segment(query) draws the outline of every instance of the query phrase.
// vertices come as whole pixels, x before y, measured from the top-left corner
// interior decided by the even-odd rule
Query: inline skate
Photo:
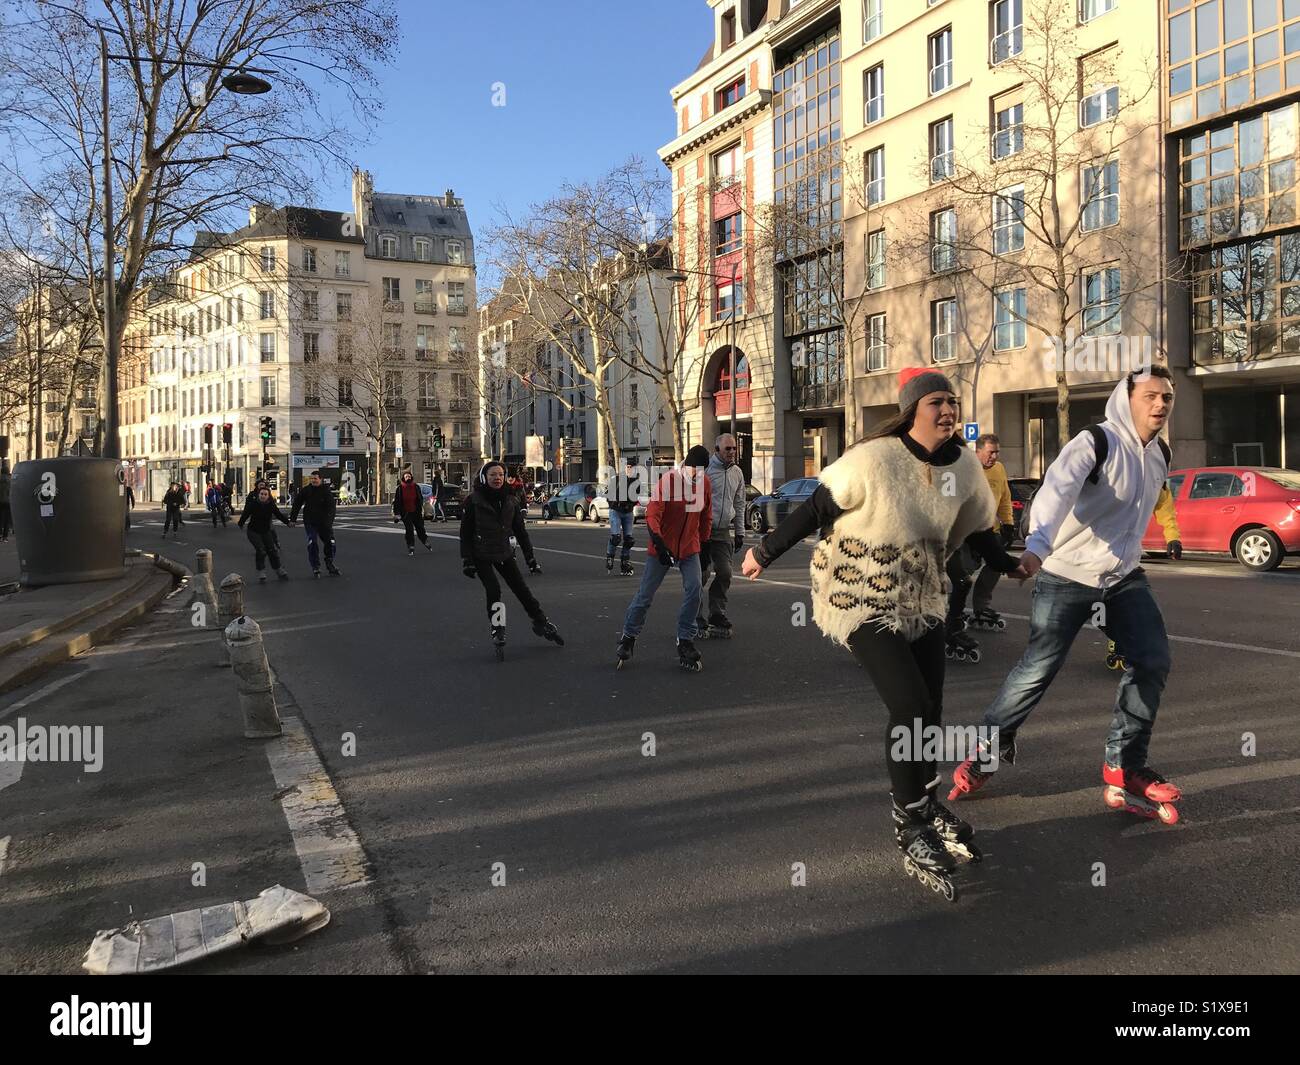
[[[1104,791],[1103,798],[1107,806],[1125,811],[1147,819],[1157,819],[1171,826],[1179,821],[1179,814],[1175,803],[1182,798],[1179,788],[1150,767],[1129,769],[1103,764]]]

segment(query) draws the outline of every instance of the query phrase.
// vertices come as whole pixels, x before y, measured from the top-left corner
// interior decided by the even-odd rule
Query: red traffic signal
[[[230,445],[233,441],[233,427],[232,423],[225,423],[222,428],[222,440],[223,444]]]

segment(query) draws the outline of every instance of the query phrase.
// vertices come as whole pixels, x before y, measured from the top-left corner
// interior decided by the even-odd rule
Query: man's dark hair
[[[1169,380],[1172,386],[1174,382],[1173,375],[1167,367],[1162,365],[1153,365],[1142,370],[1136,370],[1129,373],[1126,378],[1127,386],[1127,393],[1130,397],[1134,392],[1136,380],[1151,377]]]
[[[990,443],[1000,446],[1000,440],[997,435],[990,433],[980,434],[976,441],[976,448],[979,449]]]

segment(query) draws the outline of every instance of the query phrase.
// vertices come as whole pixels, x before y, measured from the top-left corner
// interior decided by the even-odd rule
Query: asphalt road
[[[400,532],[379,509],[344,508],[337,525],[341,579],[310,580],[300,528],[279,530],[292,580],[247,588],[246,610],[264,623],[271,663],[308,723],[371,862],[402,965],[414,972],[762,971],[767,972],[1294,972],[1300,969],[1300,906],[1293,887],[1300,847],[1300,722],[1295,711],[1300,564],[1255,576],[1228,560],[1147,566],[1173,640],[1174,665],[1150,757],[1184,792],[1181,824],[1170,828],[1107,810],[1101,802],[1100,761],[1117,675],[1105,669],[1102,635],[1085,630],[1057,682],[1020,734],[1021,758],[960,812],[974,823],[987,859],[958,876],[962,899],[950,905],[903,874],[890,831],[881,706],[851,657],[797,619],[807,595],[808,544],[795,549],[757,583],[739,582],[732,594],[736,639],[701,643],[703,673],[678,670],[672,637],[680,584],[666,581],[629,669],[614,671],[614,650],[635,579],[604,575],[605,529],[568,521],[530,527],[545,573],[529,582],[567,641],[561,649],[535,638],[507,592],[509,643],[504,664],[493,657],[480,585],[460,574],[455,526],[431,525],[433,551],[408,559]],[[1025,645],[1029,587],[1003,581],[994,604],[1010,618],[1005,634],[978,634],[986,655],[978,665],[949,663],[945,720],[974,724]],[[189,522],[169,555],[213,547],[217,574],[252,573],[252,550],[240,532]],[[132,544],[155,545],[161,515],[137,512]],[[358,940],[355,970],[366,970],[366,940]],[[342,754],[345,733],[356,734],[356,755]],[[1245,732],[1255,735],[1256,754],[1242,755]],[[796,862],[806,868],[806,886],[793,886]]]

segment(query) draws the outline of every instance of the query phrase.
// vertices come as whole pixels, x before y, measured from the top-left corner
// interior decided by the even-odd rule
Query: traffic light
[[[222,443],[230,446],[233,442],[233,423],[224,423],[222,427]]]
[[[274,419],[269,416],[262,416],[260,419],[260,437],[265,443],[274,440],[275,432],[275,428]]]
[[[445,444],[443,435],[440,427],[435,427],[433,433],[433,447],[436,449],[440,449],[446,446]]]
[[[213,423],[205,423],[203,426],[203,443],[205,447],[211,447],[213,443],[213,433],[214,427]]]

